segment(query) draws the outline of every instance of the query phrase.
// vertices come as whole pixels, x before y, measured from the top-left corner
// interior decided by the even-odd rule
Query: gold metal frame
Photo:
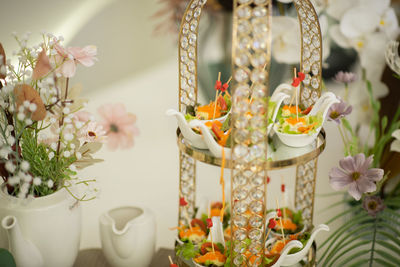
[[[269,66],[271,57],[271,34],[272,0],[234,0],[232,51],[232,71],[233,77],[232,88],[232,137],[233,141],[231,166],[231,205],[232,245],[232,264],[236,266],[262,266],[263,247],[265,235],[266,185],[267,170],[297,164],[295,202],[296,208],[302,209],[308,226],[312,224],[317,158],[325,146],[325,142],[315,150],[298,158],[272,163],[261,159],[267,158],[267,142],[268,136],[265,132],[267,121],[264,119],[252,120],[252,133],[245,131],[250,122],[246,116],[249,111],[256,117],[263,110],[268,110],[266,99],[268,95]],[[310,0],[294,0],[300,24],[302,47],[300,69],[306,74],[305,85],[301,88],[300,103],[305,107],[312,105],[320,97],[322,78],[322,38],[318,18]],[[179,38],[179,111],[186,112],[187,106],[197,104],[198,85],[197,78],[197,61],[198,26],[202,10],[206,0],[191,0],[184,14],[181,24]],[[190,216],[194,215],[196,170],[196,158],[211,164],[221,164],[218,160],[200,153],[184,143],[178,133],[178,145],[180,149],[180,196],[185,198],[188,203],[187,209]],[[179,208],[179,222],[183,221],[183,209]],[[252,241],[248,247],[244,241],[247,237]],[[322,131],[323,141],[326,135]],[[252,101],[247,100],[251,94]],[[252,141],[250,146],[248,140]]]
[[[302,155],[291,158],[281,160],[267,161],[266,170],[276,170],[301,165],[299,164],[304,164],[318,157],[324,150],[326,146],[325,139],[326,141],[326,134],[323,128],[316,141],[315,149],[309,152]],[[180,151],[194,159],[207,164],[216,166],[221,167],[222,159],[214,156],[209,150],[198,149],[193,147],[188,143],[185,140],[178,127],[177,132],[177,144]],[[225,168],[232,169],[232,162],[226,159]]]

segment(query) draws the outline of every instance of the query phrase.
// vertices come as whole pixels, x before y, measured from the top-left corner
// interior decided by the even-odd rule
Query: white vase
[[[50,195],[31,199],[21,199],[8,195],[3,184],[0,191],[0,218],[1,222],[0,233],[0,247],[10,250],[15,259],[17,266],[22,267],[69,267],[73,265],[79,250],[81,230],[81,212],[80,203],[75,200],[64,188]]]
[[[145,267],[149,266],[153,257],[155,250],[156,227],[155,218],[151,211],[145,208],[139,207],[128,206],[126,207],[119,207],[105,212],[100,218],[100,234],[103,253],[109,264],[115,267],[126,267],[130,266],[141,267]]]

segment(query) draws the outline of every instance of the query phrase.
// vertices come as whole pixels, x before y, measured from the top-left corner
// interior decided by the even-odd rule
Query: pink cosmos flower
[[[372,192],[376,190],[376,182],[380,181],[383,177],[384,173],[383,169],[375,168],[370,168],[373,161],[373,155],[365,159],[365,155],[362,153],[353,156],[348,156],[343,159],[339,161],[340,168],[336,167],[332,168],[329,174],[330,184],[332,188],[336,190],[340,190],[348,186],[348,190],[349,194],[357,200],[360,200],[362,194],[368,192]]]
[[[97,54],[97,50],[96,46],[90,45],[91,46],[86,46],[82,48],[78,47],[73,47],[65,48],[60,45],[57,42],[54,46],[55,50],[57,51],[56,60],[59,63],[64,62],[58,70],[63,76],[69,78],[74,76],[76,71],[76,64],[79,63],[87,67],[92,66],[97,58],[95,57]]]
[[[138,135],[139,131],[135,125],[136,120],[136,116],[127,112],[123,104],[106,104],[97,109],[103,121],[101,123],[104,129],[107,133],[107,137],[108,149],[115,150],[119,148],[128,148],[133,146],[134,142],[134,136]]]
[[[103,127],[103,126],[95,122],[89,122],[87,125],[82,128],[79,132],[79,140],[84,143],[87,142],[104,142],[106,138],[106,132]]]
[[[92,114],[91,113],[86,111],[81,110],[75,113],[74,114],[74,120],[77,121],[84,123],[85,123],[90,120],[92,120],[94,119]]]

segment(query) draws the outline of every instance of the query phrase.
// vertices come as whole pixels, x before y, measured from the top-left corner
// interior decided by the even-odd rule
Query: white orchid
[[[398,75],[400,75],[400,59],[398,51],[399,43],[399,42],[394,41],[390,41],[387,46],[385,54],[387,65]]]
[[[390,150],[392,151],[399,152],[400,154],[400,129],[397,130],[396,130],[392,133],[392,137],[396,138],[395,139],[391,144]]]
[[[275,60],[280,63],[295,64],[300,62],[301,41],[300,34],[300,27],[297,18],[290,17],[286,16],[273,16],[272,21],[272,54]],[[328,29],[328,23],[327,18],[324,14],[319,17],[320,22],[321,32],[323,39],[323,59],[325,59],[329,56],[330,48],[328,38],[323,38],[327,35]]]

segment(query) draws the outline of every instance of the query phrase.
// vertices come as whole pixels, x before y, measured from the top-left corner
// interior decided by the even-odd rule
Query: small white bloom
[[[36,111],[37,107],[38,106],[34,103],[30,103],[29,108],[30,111],[32,112]]]
[[[15,130],[14,129],[13,125],[7,125],[7,131],[11,132],[11,131]]]
[[[392,133],[392,137],[396,138],[395,139],[391,144],[390,150],[392,151],[399,152],[400,154],[400,129],[397,130],[396,130]]]
[[[15,143],[15,138],[13,136],[9,136],[7,139],[8,144],[11,146],[13,146]]]
[[[71,153],[68,151],[64,151],[63,154],[63,156],[67,158],[70,157]]]
[[[80,129],[83,125],[83,123],[79,121],[76,121],[75,124],[76,128]]]
[[[67,107],[66,106],[63,110],[64,115],[65,114],[69,114],[70,113],[70,109]]]
[[[8,149],[4,147],[0,149],[0,157],[4,159],[5,158],[7,157],[9,153],[9,149]]]
[[[32,176],[28,174],[24,174],[23,177],[24,181],[28,183],[30,183],[32,181],[33,177]]]
[[[55,183],[51,180],[48,180],[47,185],[49,188],[53,188],[54,184]]]
[[[27,108],[30,106],[30,102],[26,100],[23,102],[23,106]]]
[[[26,195],[27,192],[29,191],[30,185],[29,183],[23,183],[20,188],[21,192],[22,192]]]
[[[15,109],[14,105],[10,105],[8,109],[10,113],[12,113],[16,110]]]
[[[76,152],[76,157],[79,161],[82,157],[82,154],[80,152]]]
[[[71,119],[69,117],[65,117],[64,120],[65,123],[71,123]]]
[[[26,172],[29,170],[30,166],[29,162],[24,160],[24,161],[21,162],[20,166],[23,171]]]
[[[53,117],[50,118],[50,123],[52,124],[56,123],[57,120]]]
[[[19,183],[20,181],[20,177],[18,176],[11,176],[8,180],[8,185],[9,183],[12,187],[13,186]]]
[[[20,107],[19,105],[18,111],[19,113],[23,113],[25,110],[25,106],[21,105]]]
[[[33,122],[30,118],[27,118],[25,121],[26,125],[30,125],[34,123]]]
[[[33,184],[37,186],[39,186],[41,183],[42,182],[40,177],[35,177],[33,180]]]
[[[58,144],[56,143],[51,143],[50,147],[52,148],[50,149],[57,150]]]
[[[76,165],[70,165],[70,170],[76,172],[77,170],[75,166]]]
[[[52,158],[54,158],[54,154],[55,156],[54,152],[50,152],[48,155],[50,161]]]
[[[73,138],[74,137],[73,134],[69,133],[68,133],[64,135],[64,139],[67,141],[71,141]]]
[[[18,113],[17,115],[17,119],[21,121],[23,121],[25,118],[25,114],[23,113]]]
[[[76,145],[75,147],[75,144],[71,143],[70,146],[71,149],[75,149]]]
[[[13,161],[8,161],[5,163],[5,167],[8,172],[13,173],[15,171],[16,167],[12,162]]]

